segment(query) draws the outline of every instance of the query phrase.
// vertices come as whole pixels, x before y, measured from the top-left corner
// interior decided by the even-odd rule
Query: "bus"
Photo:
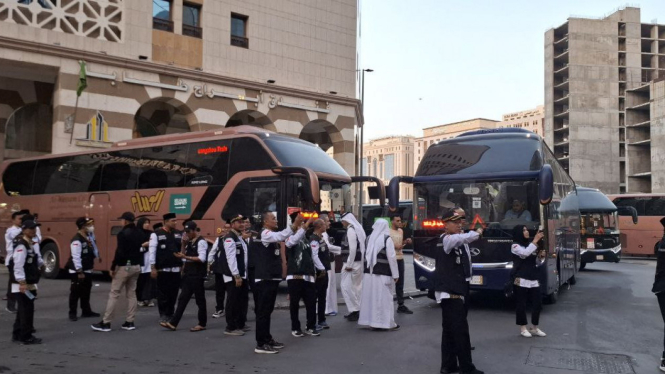
[[[282,229],[288,222],[288,214],[294,210],[317,211],[323,208],[334,211],[351,210],[351,183],[356,181],[375,182],[383,193],[379,201],[385,201],[385,188],[379,179],[368,177],[350,177],[341,166],[315,144],[248,125],[217,130],[141,138],[115,143],[110,148],[91,152],[52,155],[4,162],[1,167],[0,206],[0,231],[11,225],[11,213],[25,208],[38,213],[42,232],[41,252],[46,264],[45,277],[56,278],[68,260],[70,241],[76,230],[74,223],[77,217],[86,216],[94,219],[101,262],[95,261],[95,270],[108,272],[116,249],[116,235],[121,229],[120,215],[126,210],[158,222],[166,212],[176,212],[178,220],[191,219],[196,221],[204,237],[211,241],[222,232],[225,218],[237,213],[250,216],[260,228],[262,211],[274,211]]]
[[[363,214],[362,225],[367,235],[371,233],[374,222],[378,219],[382,218],[390,220],[391,212],[387,206],[382,206],[379,204],[363,204]],[[402,219],[403,227],[402,227],[404,239],[412,237],[413,229],[413,219],[412,221],[413,204],[411,200],[403,200],[399,202],[399,206],[397,212]],[[413,245],[411,244],[405,244],[403,251],[408,252],[412,251]]]
[[[663,227],[660,223],[660,219],[665,218],[665,194],[652,194],[640,193],[635,194],[608,195],[611,201],[620,209],[619,214],[619,225],[621,232],[621,242],[624,255],[638,256],[655,256],[654,248],[656,243],[663,237]],[[639,218],[639,222],[634,221],[631,216],[631,210],[634,210]],[[622,208],[629,208],[623,211]]]
[[[428,148],[414,177],[394,177],[390,182],[387,193],[390,208],[394,209],[400,182],[414,185],[414,258],[416,288],[423,290],[432,288],[432,279],[435,263],[433,259],[419,253],[419,249],[430,252],[442,246],[440,237],[444,227],[441,217],[445,210],[458,206],[465,210],[468,229],[484,228],[483,237],[470,245],[473,267],[471,290],[505,290],[509,285],[513,268],[511,249],[513,228],[517,225],[525,225],[533,236],[540,229],[546,234],[541,247],[547,252],[541,267],[540,282],[543,295],[550,304],[556,302],[559,290],[565,283],[574,284],[580,261],[579,212],[576,186],[540,136],[523,129],[507,128],[466,132],[454,138],[441,141]]]
[[[578,186],[577,188],[580,214],[581,256],[580,269],[584,269],[587,263],[600,262],[612,262],[617,263],[620,261],[622,248],[620,240],[620,233],[617,207],[613,204],[607,196],[597,189]]]

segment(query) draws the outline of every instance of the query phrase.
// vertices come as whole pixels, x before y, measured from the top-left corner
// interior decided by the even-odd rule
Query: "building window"
[[[200,24],[201,8],[199,5],[184,3],[183,8],[183,28],[182,32],[184,36],[185,35],[198,38],[202,38],[202,29]]]
[[[384,178],[387,180],[392,179],[394,175],[394,156],[395,155],[391,154],[390,155],[386,155],[384,159]]]
[[[172,0],[153,0],[153,29],[161,30],[171,32],[173,32],[172,9]]]
[[[247,34],[247,29],[248,17],[243,15],[232,13],[231,16],[231,45],[238,46],[238,47],[249,48]]]

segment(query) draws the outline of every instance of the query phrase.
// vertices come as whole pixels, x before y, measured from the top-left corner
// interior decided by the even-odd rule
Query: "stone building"
[[[363,171],[363,175],[373,176],[382,180],[386,186],[394,176],[410,176],[414,175],[414,136],[389,136],[371,140],[370,142],[364,144],[362,164]],[[413,189],[411,185],[405,184],[400,184],[400,200],[411,200],[413,197]],[[363,199],[365,203],[373,203],[369,198],[367,187],[371,184],[364,183],[365,192]]]

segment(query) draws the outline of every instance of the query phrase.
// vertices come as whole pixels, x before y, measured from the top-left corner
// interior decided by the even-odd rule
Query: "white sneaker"
[[[659,368],[661,371],[665,372],[665,358],[661,358],[661,362]]]
[[[546,335],[546,333],[545,333],[538,328],[534,329],[530,329],[529,331],[531,335],[541,337],[545,337]]]
[[[219,310],[212,314],[213,319],[214,318],[220,318],[224,316],[225,314],[224,310]]]
[[[530,332],[526,330],[522,331],[521,331],[520,335],[523,337],[527,338],[531,338],[532,336]]]

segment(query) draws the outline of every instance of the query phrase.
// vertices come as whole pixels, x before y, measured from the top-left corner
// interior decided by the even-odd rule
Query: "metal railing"
[[[249,43],[248,38],[239,36],[231,35],[231,45],[232,45],[245,48],[249,48]]]
[[[183,35],[184,35],[201,39],[202,37],[202,28],[200,27],[184,24],[183,25],[183,29],[182,31]]]
[[[173,21],[157,18],[153,18],[153,29],[165,31],[169,32],[173,32],[174,30],[174,25]]]

